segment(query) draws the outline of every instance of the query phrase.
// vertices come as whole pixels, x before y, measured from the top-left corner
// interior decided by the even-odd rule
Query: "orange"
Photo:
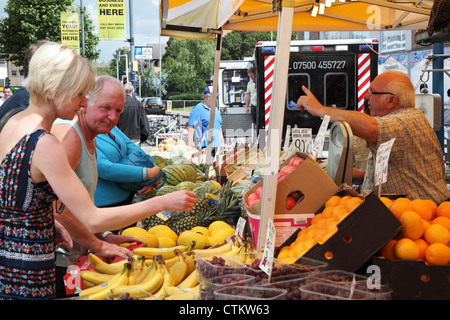
[[[431,224],[438,224],[442,225],[448,229],[449,231],[450,229],[450,218],[445,217],[443,216],[439,216],[441,217],[436,217],[436,218],[432,220]]]
[[[315,224],[323,218],[323,213],[319,213],[317,214],[312,218],[311,223],[311,224]]]
[[[336,206],[339,202],[341,198],[341,197],[336,195],[331,197],[326,201],[325,206],[325,207],[334,206]]]
[[[390,210],[398,220],[404,212],[409,211],[413,211],[411,206],[409,202],[411,201],[405,201],[396,199],[389,207]],[[401,199],[407,199],[405,198],[398,198]]]
[[[412,206],[413,211],[417,212],[423,219],[428,220],[432,220],[433,216],[433,212],[431,206],[424,200],[419,199],[415,199],[410,202],[411,208]]]
[[[380,251],[380,255],[385,258],[391,260],[397,259],[396,258],[394,250],[395,245],[397,242],[398,241],[393,239],[384,245]]]
[[[446,216],[444,217],[450,218],[450,201],[444,201],[437,207],[436,211],[436,215],[437,217],[442,216]]]
[[[438,205],[433,201],[429,199],[425,199],[424,201],[431,207],[432,211],[433,219],[436,215],[436,212]]]
[[[322,214],[324,218],[328,218],[332,217],[333,209],[334,211],[335,206],[329,206],[325,208],[322,212]]]
[[[394,247],[394,249],[395,255],[397,259],[406,260],[415,260],[419,257],[420,251],[419,247],[417,245],[414,241],[408,238],[403,238],[399,240],[398,240]]]
[[[385,206],[389,208],[390,204],[393,202],[390,198],[384,197],[380,197],[380,199],[385,205]]]
[[[334,206],[333,212],[332,214],[334,218],[342,220],[341,219],[341,218],[346,216],[350,213],[344,205],[339,205],[335,207]]]
[[[431,225],[430,222],[424,219],[422,219],[423,224],[424,228],[424,232],[425,232],[427,228]]]
[[[346,209],[350,212],[351,212],[363,202],[363,199],[362,199],[358,197],[352,197],[352,198],[347,201],[346,201],[344,205]]]
[[[316,228],[315,230],[311,231],[310,235],[312,239],[318,242],[322,240],[325,235],[327,234],[327,230],[320,228]]]
[[[406,211],[401,215],[400,219],[399,219],[402,225],[402,228],[401,232],[402,236],[408,238],[412,240],[416,240],[420,238],[424,233],[424,229],[423,218],[417,213],[413,211]]]
[[[411,200],[407,198],[403,197],[400,197],[396,199],[395,198],[394,202],[402,202],[409,203]]]
[[[441,243],[434,243],[429,245],[425,252],[425,258],[427,262],[431,265],[448,265],[450,261],[450,249],[448,246]]]
[[[352,198],[353,197],[349,195],[345,195],[347,196],[343,196],[339,201],[340,206],[341,205],[345,205],[346,202]]]
[[[419,248],[419,255],[418,259],[423,260],[425,260],[425,252],[426,248],[430,245],[422,238],[421,238],[414,241]]]
[[[277,257],[278,258],[285,258],[292,257],[293,255],[293,249],[292,249],[288,246],[284,246],[280,251]]]
[[[437,243],[441,243],[445,245],[449,244],[450,238],[450,231],[445,227],[439,224],[431,224],[427,229],[424,234],[424,239],[430,244]]]
[[[323,237],[320,243],[324,243],[330,238],[338,231],[338,227],[336,226],[334,226],[329,229],[328,228],[328,233]]]

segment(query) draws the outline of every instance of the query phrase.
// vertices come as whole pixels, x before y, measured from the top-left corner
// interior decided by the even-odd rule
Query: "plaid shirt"
[[[389,158],[387,182],[381,185],[381,194],[397,194],[404,195],[411,200],[416,199],[429,199],[434,201],[438,204],[448,199],[449,195],[445,180],[445,168],[442,150],[436,134],[421,110],[414,108],[401,108],[383,117],[375,117],[378,124],[378,136],[376,145],[370,145],[371,149],[364,182],[362,188],[364,192],[372,189],[377,194],[378,186],[373,189],[375,157],[379,145],[395,138]]]

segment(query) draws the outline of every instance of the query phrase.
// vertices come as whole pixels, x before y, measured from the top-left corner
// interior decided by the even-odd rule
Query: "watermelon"
[[[180,190],[185,190],[192,191],[193,189],[197,187],[197,186],[194,182],[188,181],[183,181],[176,185],[176,187]]]
[[[155,196],[159,196],[163,195],[180,190],[175,186],[165,185],[158,190],[157,191]]]
[[[209,187],[211,191],[215,191],[220,189],[221,187],[220,183],[219,183],[216,181],[212,180],[208,180],[203,183],[204,186],[208,186]]]
[[[170,165],[168,166],[167,166],[162,169],[166,175],[167,181],[166,179],[166,183],[170,185],[175,186],[179,183],[187,180],[187,178],[185,172],[178,166],[174,165]]]
[[[195,182],[197,177],[197,173],[195,167],[192,166],[188,164],[183,164],[178,166],[180,168],[185,172],[187,180],[186,178],[186,182],[187,181]]]
[[[152,158],[152,159],[156,166],[160,167],[158,168],[163,168],[167,166],[167,164],[165,160],[161,156],[155,155],[150,157]]]

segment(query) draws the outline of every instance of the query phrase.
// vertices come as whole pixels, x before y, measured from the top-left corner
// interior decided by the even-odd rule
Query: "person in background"
[[[209,87],[206,87],[203,94],[203,101],[199,103],[192,109],[188,122],[188,135],[189,145],[199,150],[203,149],[207,146],[210,116],[212,101],[212,94]],[[214,127],[212,141],[212,156],[214,157],[217,150],[224,145],[224,140],[222,130],[222,120],[219,109],[217,107],[214,116]]]
[[[381,185],[381,194],[393,194],[404,195],[410,199],[429,199],[438,204],[448,199],[449,195],[444,176],[445,170],[442,150],[437,136],[422,111],[415,107],[415,90],[407,74],[396,71],[385,71],[377,76],[370,85],[368,92],[364,98],[369,102],[370,115],[357,111],[352,111],[326,107],[320,104],[311,92],[304,85],[302,88],[306,95],[300,97],[297,102],[297,108],[308,111],[313,115],[321,117],[330,116],[330,121],[346,121],[351,127],[353,134],[366,140],[371,149],[366,170],[360,178],[363,179],[362,193],[371,192],[378,193],[378,187],[374,188],[375,160],[377,151],[381,144],[395,138],[389,157],[387,181]]]
[[[13,95],[13,93],[11,87],[7,86],[5,88],[4,86],[3,92],[3,96],[0,100],[0,106],[8,99]]]
[[[116,126],[107,134],[97,135],[96,140],[98,181],[94,197],[95,204],[99,207],[114,207],[132,203],[137,192],[135,192],[126,187],[126,183],[144,181],[157,179],[162,173],[161,169],[157,166],[149,167],[130,165],[123,162],[129,154],[143,152],[143,150],[132,141]],[[139,192],[140,195],[149,195],[152,191],[155,184],[151,184],[142,188]]]
[[[252,118],[253,129],[255,132],[255,136],[258,129],[258,114],[259,114],[257,105],[257,101],[256,82],[255,84],[256,76],[256,70],[254,66],[253,66],[248,69],[248,75],[250,79],[247,85],[245,108],[246,114],[251,114]]]
[[[24,83],[30,94],[30,103],[28,107],[10,118],[0,133],[0,158],[2,162],[0,169],[0,224],[2,228],[0,235],[0,271],[10,270],[6,277],[3,271],[0,275],[0,299],[51,299],[55,297],[55,254],[56,246],[71,246],[72,242],[65,228],[54,219],[54,200],[59,199],[91,233],[98,233],[123,227],[164,210],[192,210],[196,200],[196,193],[183,191],[165,195],[158,199],[150,199],[122,208],[97,208],[92,201],[88,192],[69,164],[66,153],[58,139],[50,133],[53,122],[58,118],[72,120],[82,106],[86,106],[86,95],[94,89],[95,83],[93,70],[88,61],[69,46],[52,42],[43,45],[37,49],[30,61],[29,74]]]
[[[135,91],[133,85],[130,83],[126,83],[124,86],[126,97],[125,104],[122,112],[120,115],[119,120],[117,126],[127,137],[137,144],[142,143],[146,141],[148,137],[150,132],[149,127],[149,123],[143,105],[139,101],[134,98],[134,93]]]
[[[69,121],[58,119],[54,122],[51,132],[60,140],[67,154],[68,159],[71,166],[83,183],[93,201],[98,178],[97,169],[97,158],[95,142],[95,136],[109,133],[116,123],[124,106],[125,96],[122,85],[116,78],[104,75],[96,78],[96,85],[94,90],[88,97],[87,106],[81,108],[74,119]],[[57,298],[66,297],[66,292],[63,278],[66,274],[68,267],[74,265],[83,255],[92,252],[106,259],[113,259],[117,257],[126,259],[133,256],[133,252],[118,245],[124,243],[142,243],[135,238],[117,235],[109,231],[95,235],[89,232],[73,215],[68,209],[64,208],[63,212],[55,217],[69,232],[73,241],[73,248],[59,248],[56,253],[56,292]]]

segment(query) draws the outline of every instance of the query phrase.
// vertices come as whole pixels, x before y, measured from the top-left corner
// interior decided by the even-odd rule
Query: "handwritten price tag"
[[[272,268],[273,260],[275,245],[275,240],[276,230],[272,220],[269,219],[267,228],[266,241],[264,250],[262,258],[259,267],[262,270],[271,277]]]
[[[306,153],[310,155],[312,155],[313,140],[312,139],[312,129],[310,128],[300,128],[294,127],[296,128],[291,129],[292,133],[292,143],[294,144],[296,151]]]
[[[316,159],[321,152],[322,152],[325,139],[325,134],[327,130],[330,119],[329,115],[325,115],[322,122],[315,140],[313,148],[313,154],[315,155]]]
[[[376,157],[375,170],[374,185],[376,186],[384,183],[387,181],[388,167],[388,162],[390,154],[395,138],[394,138],[380,145],[377,152]]]

